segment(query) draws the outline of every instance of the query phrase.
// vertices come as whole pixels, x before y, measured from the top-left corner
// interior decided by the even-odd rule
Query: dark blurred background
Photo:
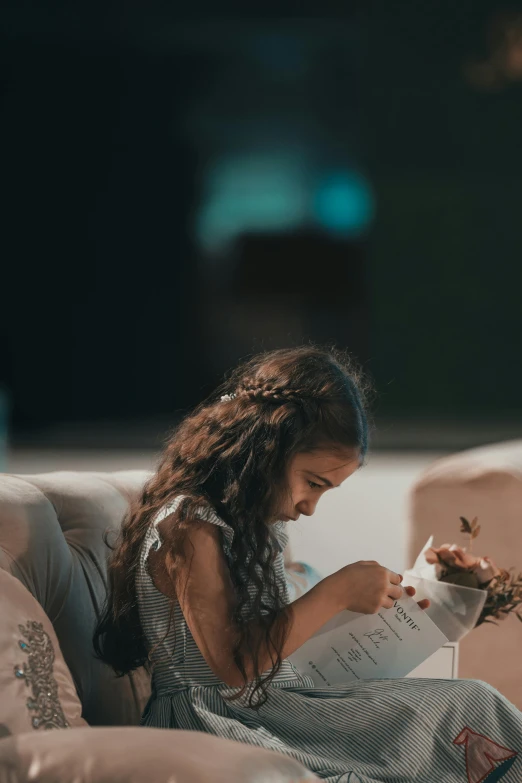
[[[193,17],[181,16],[175,3],[3,3],[0,38],[3,217],[0,381],[13,446],[150,447],[160,442],[165,429],[212,390],[228,368],[253,351],[314,340],[349,347],[373,378],[376,393],[376,448],[451,448],[522,436],[522,5],[472,0],[327,5],[250,3],[245,14],[217,14],[215,5],[192,7]]]

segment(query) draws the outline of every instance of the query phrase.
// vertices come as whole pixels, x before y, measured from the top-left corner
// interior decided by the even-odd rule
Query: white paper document
[[[381,609],[377,614],[360,614],[344,610],[321,628],[319,632],[291,655],[289,659],[298,671],[311,677],[315,685],[338,685],[361,679],[403,678],[448,641],[445,636],[418,605],[415,599],[405,595],[389,609]]]

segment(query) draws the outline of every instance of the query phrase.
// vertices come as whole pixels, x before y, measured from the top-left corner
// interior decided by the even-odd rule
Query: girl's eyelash
[[[310,488],[321,488],[321,485],[318,484],[310,480],[308,480],[308,485],[309,483]]]

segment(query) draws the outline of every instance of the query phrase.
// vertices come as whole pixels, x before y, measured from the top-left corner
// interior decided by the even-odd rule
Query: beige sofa
[[[436,546],[446,543],[466,543],[460,531],[459,516],[471,519],[477,515],[481,528],[479,536],[473,543],[473,552],[489,556],[500,566],[522,572],[522,441],[511,441],[466,451],[438,460],[423,473],[411,492],[407,566],[411,567],[428,538],[433,532]],[[522,623],[510,615],[498,626],[484,624],[470,632],[459,644],[459,677],[484,680],[494,686],[520,709],[522,709]]]
[[[150,692],[149,678],[143,669],[117,680],[110,669],[92,656],[92,631],[106,596],[106,560],[108,552],[101,535],[108,529],[118,530],[130,497],[141,488],[148,474],[140,470],[107,474],[62,472],[29,476],[0,475],[0,783],[20,783],[24,781],[92,783],[154,781],[158,783],[250,783],[316,780],[315,776],[287,756],[198,733],[144,728],[137,725]]]
[[[139,490],[149,474],[139,471],[113,473],[57,473],[35,476],[0,476],[0,783],[21,783],[28,780],[44,783],[132,783],[152,780],[156,783],[238,783],[316,780],[312,774],[286,756],[192,732],[156,730],[136,727],[149,694],[149,679],[143,670],[116,681],[110,670],[91,656],[91,632],[105,597],[107,551],[101,535],[109,527],[117,531],[131,495]],[[500,565],[522,567],[522,441],[463,452],[438,461],[423,474],[412,490],[408,553],[409,567],[432,532],[438,544],[458,539],[458,516],[478,516],[483,528],[475,547],[493,557]],[[519,665],[522,624],[510,617],[499,627],[486,625],[473,631],[461,643],[460,676],[487,680],[522,709],[522,685]],[[46,724],[57,730],[45,731]]]

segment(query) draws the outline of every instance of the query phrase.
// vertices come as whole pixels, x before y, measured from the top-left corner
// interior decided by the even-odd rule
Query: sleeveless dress
[[[201,654],[176,603],[169,632],[164,640],[170,613],[169,599],[156,589],[146,567],[150,548],[158,548],[162,543],[157,524],[175,509],[180,497],[161,511],[147,532],[142,546],[137,584],[140,619],[150,649],[159,642],[153,654],[152,693],[141,720],[143,726],[200,731],[287,754],[330,783],[496,783],[522,783],[522,713],[491,686],[478,680],[408,679],[363,680],[342,686],[317,687],[308,677],[300,674],[287,659],[269,687],[268,702],[255,712],[243,700],[229,702],[223,697],[238,692],[218,679]],[[286,523],[279,522],[271,527],[277,551],[274,567],[287,601],[293,600],[292,587],[286,579],[283,552],[287,542]],[[211,510],[201,509],[200,517],[220,527],[224,555],[228,560],[234,531]]]

